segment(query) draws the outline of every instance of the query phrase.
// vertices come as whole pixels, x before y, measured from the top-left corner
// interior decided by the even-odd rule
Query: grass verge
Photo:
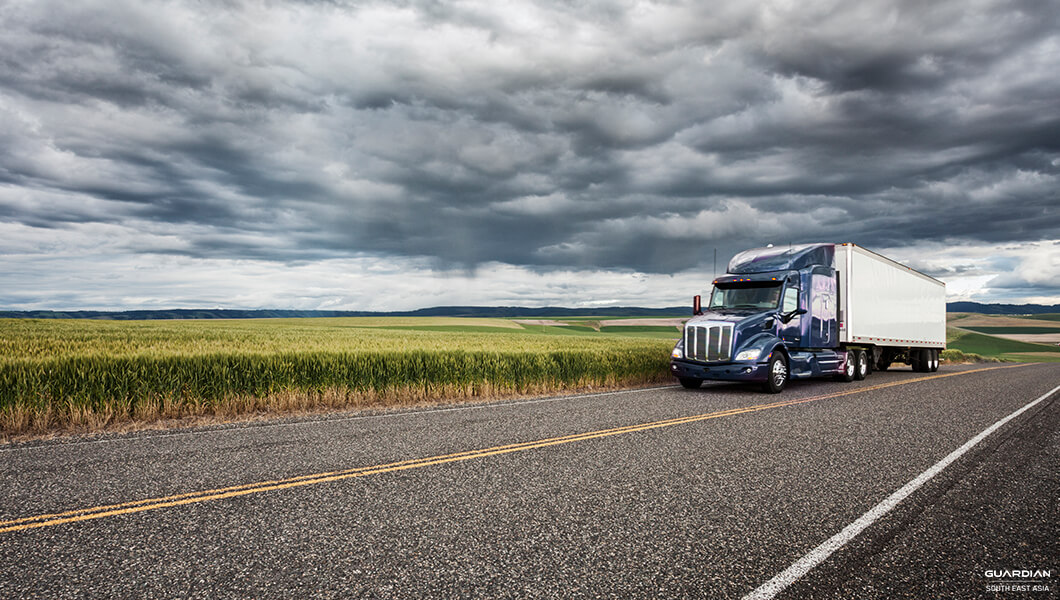
[[[380,391],[372,390],[326,389],[317,392],[293,390],[272,393],[264,396],[245,394],[232,395],[213,402],[184,402],[161,398],[131,406],[119,403],[104,403],[100,406],[88,407],[71,404],[32,406],[18,405],[0,408],[0,444],[60,436],[181,428],[227,423],[312,415],[338,411],[423,407],[468,402],[487,402],[565,393],[573,394],[611,391],[673,382],[672,378],[664,373],[660,376],[642,378],[614,377],[601,381],[586,381],[575,383],[531,384],[517,389],[509,386],[496,386],[485,383],[474,385],[436,385],[426,390],[418,386],[403,386]]]
[[[950,348],[942,351],[940,354],[941,361],[948,363],[966,363],[1003,362],[1000,358],[972,353],[966,353],[957,349]]]

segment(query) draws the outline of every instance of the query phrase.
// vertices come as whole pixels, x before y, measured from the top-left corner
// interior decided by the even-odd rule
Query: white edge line
[[[1060,384],[1048,392],[990,426],[898,490],[832,537],[809,552],[783,571],[745,596],[742,600],[768,600],[799,579],[892,509],[903,500],[984,439],[1013,419],[1051,396],[1060,389]]]
[[[162,430],[142,430],[131,436],[91,440],[46,443],[34,445],[4,448],[0,448],[0,453],[35,450],[56,449],[92,444],[113,443],[172,437],[202,435],[214,433],[243,432],[270,428],[315,425],[361,420],[393,418],[414,415],[485,409],[495,409],[564,400],[577,400],[598,397],[674,388],[679,386],[675,384],[632,389],[583,394],[551,396],[517,400],[492,402],[488,401],[462,406],[440,407],[406,411],[399,410],[383,414],[365,415],[355,415],[346,417],[310,419],[292,422],[259,424],[252,422],[234,422],[227,426],[195,431],[166,432]]]

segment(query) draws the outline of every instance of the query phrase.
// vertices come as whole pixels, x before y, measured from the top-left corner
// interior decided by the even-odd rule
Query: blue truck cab
[[[771,247],[749,250],[736,255],[729,263],[726,275],[716,279],[706,307],[701,307],[698,295],[694,302],[694,316],[685,325],[682,337],[672,351],[670,370],[685,388],[698,388],[704,380],[761,382],[766,392],[779,393],[790,379],[832,375],[853,379],[859,375],[857,361],[864,361],[867,372],[870,356],[864,352],[859,354],[840,344],[839,283],[834,244],[808,244],[782,248]]]

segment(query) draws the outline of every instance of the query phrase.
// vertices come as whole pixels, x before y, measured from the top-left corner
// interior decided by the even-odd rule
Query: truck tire
[[[703,381],[704,380],[697,378],[688,378],[682,377],[678,378],[681,386],[687,389],[699,389]]]
[[[937,349],[932,349],[929,351],[931,356],[930,363],[930,372],[937,372],[939,367],[940,362],[939,357],[941,352]]]
[[[921,372],[920,361],[920,356],[919,349],[915,349],[911,348],[908,352],[909,362],[914,372]]]
[[[763,386],[764,391],[772,394],[779,393],[785,388],[789,374],[787,361],[783,353],[777,352],[773,352],[767,365],[767,379]]]
[[[930,373],[932,370],[932,350],[925,348],[921,350],[921,364],[922,372],[926,373]]]
[[[863,350],[857,350],[855,353],[855,365],[854,380],[864,380],[870,371],[869,367],[867,353]]]
[[[850,382],[854,380],[857,366],[857,358],[854,351],[848,349],[843,369],[839,373],[834,376],[837,381]]]
[[[933,368],[933,349],[922,349],[923,355],[922,361],[924,372],[928,373],[932,372]]]

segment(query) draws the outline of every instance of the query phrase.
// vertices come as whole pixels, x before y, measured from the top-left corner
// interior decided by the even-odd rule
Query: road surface
[[[1060,391],[1060,364],[946,366],[932,375],[896,369],[849,384],[823,380],[793,383],[781,395],[766,395],[749,386],[719,384],[689,391],[678,387],[378,414],[365,414],[0,447],[0,598],[29,598],[542,597],[775,598],[1056,598],[1060,566],[1060,481]],[[881,503],[976,436],[1036,399],[1038,403],[1003,424],[884,513],[864,521]],[[820,546],[860,519],[864,528],[822,556]],[[803,574],[762,591],[809,555],[819,562]]]

